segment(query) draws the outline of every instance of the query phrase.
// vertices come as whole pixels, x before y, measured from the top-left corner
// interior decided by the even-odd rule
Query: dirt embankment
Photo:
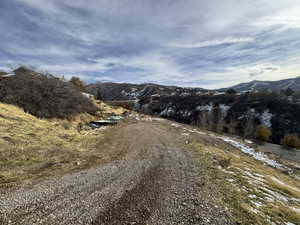
[[[200,171],[199,165],[194,162],[194,153],[189,150],[182,135],[162,122],[138,122],[134,123],[126,123],[108,131],[109,137],[100,149],[105,153],[110,160],[103,165],[56,179],[52,179],[32,187],[24,187],[15,192],[0,194],[0,224],[22,224],[26,225],[47,224],[127,224],[231,224],[228,212],[217,206],[213,196],[214,187],[207,187],[205,177]]]

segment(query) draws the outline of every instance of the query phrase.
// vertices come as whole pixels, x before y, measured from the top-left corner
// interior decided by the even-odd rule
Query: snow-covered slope
[[[300,90],[300,75],[299,77],[288,79],[276,81],[259,81],[255,80],[247,83],[243,83],[233,86],[232,88],[239,92],[250,91],[261,90],[265,89],[276,90],[280,90],[289,88],[295,90]]]

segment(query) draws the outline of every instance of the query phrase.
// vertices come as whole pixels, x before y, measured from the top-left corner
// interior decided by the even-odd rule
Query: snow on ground
[[[166,107],[160,114],[160,116],[170,116],[175,113],[176,109],[175,111],[174,107],[170,106],[172,107]]]
[[[287,225],[297,225],[291,222],[275,221],[269,216],[265,214],[264,210],[266,205],[270,204],[276,207],[284,205],[288,207],[295,212],[300,213],[300,199],[294,197],[294,196],[284,192],[280,189],[274,187],[270,185],[269,179],[279,184],[293,189],[299,191],[298,189],[287,184],[278,178],[269,174],[251,167],[246,167],[242,168],[236,167],[229,167],[225,169],[220,166],[219,168],[226,174],[226,180],[244,195],[248,197],[249,210],[250,210],[257,215],[265,217],[269,224],[276,225],[282,224]],[[291,169],[276,161],[271,159],[266,155],[264,153],[255,151],[255,149],[247,145],[254,143],[249,140],[245,140],[245,143],[239,140],[209,132],[202,132],[194,128],[191,129],[177,123],[173,123],[170,125],[181,130],[181,135],[186,136],[193,133],[198,134],[205,135],[220,139],[238,149],[242,152],[258,160],[271,167],[279,169],[289,170]],[[242,183],[240,179],[243,179]]]
[[[200,105],[196,107],[196,110],[199,111],[206,111],[211,112],[213,108],[213,106],[211,102],[209,105]]]
[[[224,104],[220,104],[219,107],[222,113],[223,118],[225,118],[227,115],[228,111],[230,108],[231,107]]]
[[[203,135],[206,133],[199,131],[198,131],[195,129],[191,130],[191,129],[184,128],[182,129],[191,133],[195,133]]]
[[[245,140],[245,142],[249,144],[253,144],[253,142],[249,140]]]
[[[228,137],[211,134],[202,132],[195,129],[192,130],[184,127],[182,127],[183,130],[192,133],[196,133],[204,135],[208,135],[221,139],[226,142],[237,148],[243,152],[266,164],[275,168],[282,169],[288,169],[287,167],[279,163],[274,160],[270,159],[268,156],[261,152],[256,152],[255,149],[248,146],[242,143],[232,139]],[[172,123],[171,126],[177,127],[175,128],[181,127],[181,125],[174,123]],[[252,143],[251,141],[247,140],[246,142],[248,143]]]
[[[177,128],[181,126],[180,125],[175,123],[173,123],[170,125]]]
[[[270,159],[268,156],[261,152],[256,152],[254,149],[254,148],[249,147],[239,142],[227,137],[221,137],[223,136],[219,137],[219,138],[235,147],[236,148],[240,149],[243,152],[249,155],[250,155],[256,159],[265,163],[266,164],[275,168],[284,169],[288,169],[287,167],[279,163],[274,160]]]
[[[297,188],[289,185],[283,182],[275,177],[272,176],[271,178],[270,176],[271,180],[272,180],[280,185],[287,187],[296,191],[300,192],[300,190]]]
[[[271,120],[273,116],[273,114],[268,111],[270,110],[266,110],[261,114],[260,119],[262,124],[268,127],[271,127],[272,125]]]
[[[161,118],[151,117],[145,117],[140,120],[145,121],[163,121],[165,120]]]

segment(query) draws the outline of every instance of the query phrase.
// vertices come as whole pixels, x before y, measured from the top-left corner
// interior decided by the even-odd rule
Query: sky
[[[30,65],[41,71],[45,71],[68,78],[78,76],[88,83],[101,82],[156,83],[170,85],[210,88],[220,88],[254,80],[278,80],[300,76],[300,0],[148,0],[0,0],[0,70],[8,70],[19,65]]]

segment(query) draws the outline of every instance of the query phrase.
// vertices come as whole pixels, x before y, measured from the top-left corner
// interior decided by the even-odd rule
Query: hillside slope
[[[167,86],[155,84],[140,84],[118,83],[110,83],[97,83],[88,85],[87,90],[96,96],[100,93],[100,97],[106,101],[121,100],[133,100],[154,95],[163,96],[176,95],[181,96],[194,94],[201,93],[206,90],[200,88],[185,88],[173,86]]]
[[[300,90],[300,75],[299,77],[287,79],[276,81],[261,81],[255,80],[250,82],[244,83],[239,84],[231,87],[232,88],[239,92],[255,91],[264,90],[284,90],[289,88],[293,90],[298,91]]]
[[[49,74],[45,74],[36,72],[24,67],[21,67],[13,71],[14,75],[1,79],[0,86],[0,102],[17,105],[26,111],[40,118],[70,118],[81,113],[85,113],[96,114],[98,110],[91,100],[86,97],[68,82],[60,79]]]
[[[272,91],[276,91],[285,90],[289,88],[295,91],[300,91],[300,77],[299,77],[276,81],[259,81],[255,80],[250,82],[244,83],[239,84],[231,87],[226,88],[222,88],[214,90],[209,90],[201,88],[187,88],[175,86],[168,86],[156,84],[139,84],[121,83],[101,82],[93,84],[88,85],[87,90],[96,96],[99,95],[102,99],[106,101],[123,100],[133,100],[152,96],[150,95],[165,96],[180,96],[201,95],[208,92],[214,93],[223,92],[230,88],[234,89],[238,92],[247,92],[267,90]]]
[[[24,112],[23,109],[10,105],[0,103],[0,186],[10,186],[23,180],[27,180],[34,179],[38,177],[46,177],[52,175],[63,174],[79,168],[87,167],[98,160],[99,153],[95,152],[97,144],[103,137],[102,132],[98,133],[91,130],[85,124],[90,121],[101,118],[93,116],[89,114],[81,114],[75,117],[71,120],[51,119],[53,120],[39,119],[34,116]],[[123,113],[125,110],[118,109],[114,109],[102,103],[100,106],[104,115]]]
[[[218,135],[157,118],[135,114],[131,114],[127,120],[115,127],[99,130],[85,135],[81,142],[87,141],[86,145],[69,150],[76,155],[71,158],[72,154],[53,162],[57,165],[61,165],[56,170],[63,170],[62,165],[71,165],[81,171],[59,177],[51,178],[45,181],[23,186],[15,190],[0,192],[0,223],[24,224],[28,225],[43,224],[83,224],[88,225],[107,224],[202,224],[223,225],[227,224],[260,225],[266,225],[299,224],[300,220],[300,182],[296,178],[299,174],[299,165],[287,162],[280,161],[260,153],[252,146],[238,139]],[[62,146],[57,146],[56,159],[61,157],[60,151],[65,153],[66,149]],[[97,144],[92,144],[93,138],[97,138]],[[53,159],[50,154],[44,160]],[[77,165],[82,162],[83,167]],[[75,142],[80,139],[74,138]]]

